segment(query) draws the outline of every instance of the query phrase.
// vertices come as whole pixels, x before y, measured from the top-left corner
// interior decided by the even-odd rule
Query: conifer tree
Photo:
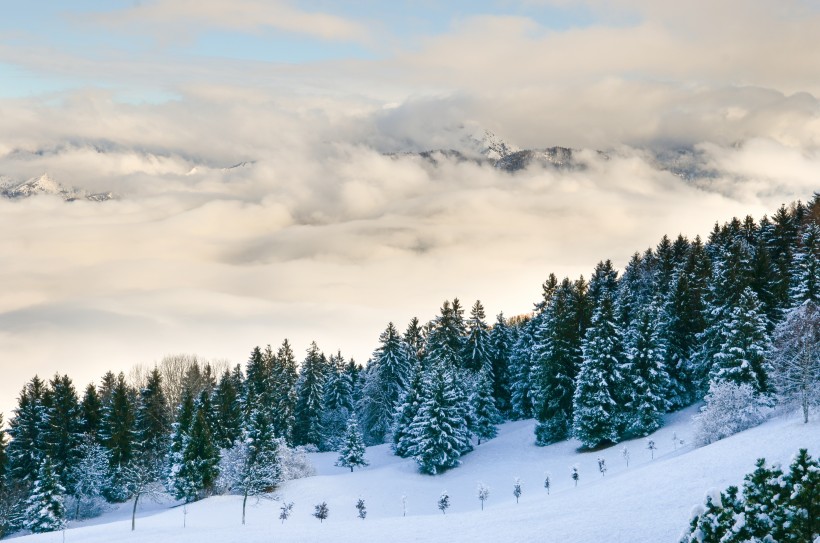
[[[573,418],[573,399],[577,369],[580,364],[581,352],[581,338],[579,334],[578,309],[575,303],[577,299],[573,284],[566,277],[555,290],[550,302],[538,322],[533,349],[533,360],[532,381],[535,415],[538,421],[536,429],[536,444],[544,445],[565,439],[569,436]]]
[[[435,474],[459,464],[459,458],[471,448],[465,414],[467,407],[460,404],[452,369],[438,363],[428,370],[425,376],[424,399],[411,426],[411,431],[414,437],[413,447],[410,451],[423,473]]]
[[[65,489],[60,483],[59,478],[55,472],[50,458],[46,456],[42,461],[30,495],[26,503],[25,528],[34,533],[40,533],[60,530],[64,528],[66,523],[65,496]]]
[[[123,374],[120,373],[111,393],[110,406],[105,407],[102,433],[103,443],[111,454],[111,467],[123,466],[129,463],[133,457],[135,442],[135,407]]]
[[[363,437],[357,423],[355,416],[351,416],[347,423],[347,427],[339,453],[336,465],[342,467],[349,467],[352,473],[355,467],[361,467],[369,465],[365,458],[365,447]]]
[[[103,407],[102,402],[94,384],[89,384],[86,388],[80,405],[81,413],[81,432],[90,437],[99,443],[103,417]]]
[[[364,393],[363,417],[371,442],[376,443],[383,443],[392,426],[394,414],[408,385],[410,369],[408,350],[395,327],[391,321],[379,338],[379,347],[374,351],[371,364],[368,369]]]
[[[411,363],[415,361],[419,362],[423,360],[425,354],[424,350],[425,340],[422,327],[417,317],[413,317],[407,327],[403,336],[403,340],[409,351],[409,355],[411,359]]]
[[[509,370],[512,347],[512,337],[510,329],[505,320],[503,313],[499,313],[489,335],[490,352],[493,374],[493,395],[499,412],[504,416],[508,416],[511,408],[510,401],[510,381]]]
[[[790,293],[790,302],[793,307],[809,301],[820,306],[820,225],[814,223],[807,225],[800,238],[800,245],[794,257]]]
[[[493,395],[493,382],[491,365],[488,359],[484,367],[479,373],[476,388],[471,401],[475,416],[474,432],[478,439],[479,445],[483,439],[488,440],[494,438],[497,434],[497,430],[496,425],[502,422],[501,416],[497,409]]]
[[[573,401],[573,435],[580,440],[585,447],[594,447],[603,442],[610,441],[615,442],[618,438],[618,426],[620,419],[619,407],[614,398],[616,385],[620,379],[619,373],[622,365],[621,332],[614,320],[614,312],[611,298],[605,294],[596,310],[583,343],[583,360],[578,374]]]
[[[815,541],[820,533],[820,498],[818,494],[820,490],[820,463],[809,455],[807,449],[800,449],[793,459],[788,472],[784,478],[784,500],[782,515],[783,521],[776,529],[774,535],[778,541],[793,543]]]
[[[175,491],[175,496],[179,499],[184,499],[188,502],[197,499],[212,489],[218,475],[219,454],[212,437],[206,417],[205,411],[200,404],[196,407],[189,435],[184,440],[179,468],[173,475],[171,482]]]
[[[140,392],[140,399],[135,418],[135,430],[136,452],[144,462],[159,465],[164,462],[170,443],[171,421],[170,410],[165,397],[162,385],[162,379],[159,370],[155,367],[149,374],[145,386]]]
[[[766,358],[769,348],[765,317],[757,297],[748,286],[742,293],[736,305],[726,316],[726,320],[722,323],[720,337],[722,341],[719,350],[715,353],[709,379],[714,382],[722,382],[729,381],[737,385],[748,384],[758,392],[767,392],[769,388]]]
[[[285,438],[288,443],[293,443],[293,429],[295,422],[297,399],[296,387],[299,376],[295,357],[292,349],[287,339],[284,339],[273,360],[273,402],[274,406],[273,415],[274,432],[276,436]]]
[[[345,361],[340,352],[331,356],[329,360],[331,371],[327,374],[324,392],[322,415],[322,428],[323,432],[321,450],[337,450],[342,441],[349,417],[353,410],[354,403],[351,377],[345,370]]]
[[[416,362],[408,387],[403,396],[394,418],[392,433],[393,439],[393,448],[396,455],[405,458],[411,456],[415,437],[411,430],[411,426],[419,410],[424,397],[424,373],[420,362]]]
[[[485,321],[486,316],[483,306],[480,301],[476,301],[471,310],[470,318],[467,323],[467,336],[464,341],[462,360],[465,368],[474,372],[478,372],[491,362],[491,350],[489,332],[489,328]]]
[[[241,378],[241,369],[237,368],[233,371],[226,369],[220,378],[214,392],[212,404],[215,418],[220,422],[216,427],[214,438],[217,447],[224,449],[230,448],[241,435],[242,429],[242,413],[240,391],[242,385]]]
[[[651,304],[640,312],[632,322],[626,334],[625,345],[626,356],[628,361],[624,383],[628,388],[628,398],[626,429],[627,434],[634,436],[645,436],[660,428],[667,405],[666,397],[670,382],[664,363],[666,356],[666,343],[661,335],[662,315],[656,304]]]
[[[431,361],[453,368],[462,367],[462,362],[464,327],[460,306],[456,298],[451,306],[450,301],[444,301],[440,311],[440,315],[431,323],[425,346],[426,357]]]
[[[535,331],[539,325],[538,316],[523,323],[518,327],[510,358],[510,386],[511,404],[510,417],[514,420],[530,418],[533,412],[531,389],[532,381],[531,376],[533,348],[535,337]]]
[[[752,254],[751,249],[744,239],[736,237],[724,248],[719,246],[715,248],[713,276],[706,294],[706,314],[707,326],[698,337],[701,347],[698,354],[697,373],[701,392],[707,388],[716,354],[720,352],[725,340],[724,336],[726,324],[731,318],[731,314],[739,304],[741,295],[751,285],[752,277],[751,267]]]
[[[83,439],[81,429],[81,411],[76,392],[70,378],[66,375],[55,375],[50,382],[50,387],[44,397],[44,403],[46,407],[46,421],[41,436],[52,464],[53,469],[63,487],[68,493],[72,493],[74,484],[72,477],[75,468],[79,461],[79,450]]]
[[[743,493],[745,501],[744,510],[745,523],[743,535],[750,539],[754,538],[761,541],[785,521],[778,499],[785,491],[782,480],[783,474],[779,467],[767,468],[764,458],[759,458],[756,463],[756,469],[745,477],[743,487]]]
[[[4,430],[0,430],[0,495],[2,495],[5,490],[7,483],[6,476],[7,478],[8,468],[7,443],[6,434]],[[4,414],[0,413],[0,428],[4,427],[3,415]]]
[[[314,341],[308,349],[306,357],[302,365],[297,388],[297,400],[294,430],[294,442],[298,445],[310,444],[319,445],[322,436],[321,419],[325,377],[323,360],[317,345]]]
[[[47,422],[46,408],[43,404],[43,397],[45,388],[42,380],[35,376],[22,390],[18,399],[18,404],[9,423],[8,435],[12,438],[7,449],[9,468],[9,476],[14,481],[28,485],[36,480],[39,467],[46,454],[46,450],[42,438],[42,430]]]

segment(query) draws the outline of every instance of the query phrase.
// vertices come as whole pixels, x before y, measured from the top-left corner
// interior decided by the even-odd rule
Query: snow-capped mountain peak
[[[113,198],[113,194],[109,192],[101,193],[91,193],[75,188],[67,188],[47,173],[40,176],[31,178],[22,182],[15,182],[4,178],[0,188],[0,196],[12,199],[21,199],[39,195],[59,196],[66,201],[71,201],[79,199],[85,199],[98,202],[105,201]]]

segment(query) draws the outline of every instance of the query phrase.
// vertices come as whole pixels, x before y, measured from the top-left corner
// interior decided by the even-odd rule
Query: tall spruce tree
[[[463,366],[462,362],[464,327],[460,306],[456,298],[451,306],[450,301],[444,301],[438,317],[430,324],[425,346],[426,358],[430,360],[454,368]]]
[[[491,350],[489,328],[485,321],[486,317],[484,308],[480,301],[476,301],[471,310],[470,318],[467,323],[467,336],[464,341],[462,360],[465,368],[474,372],[482,370],[491,360]]]
[[[325,372],[323,356],[320,352],[316,343],[312,342],[307,351],[306,357],[302,365],[297,386],[297,399],[294,429],[294,442],[298,445],[312,444],[319,445],[322,437],[321,419],[322,411],[322,402],[324,394]]]
[[[61,485],[50,458],[46,456],[42,461],[30,495],[26,502],[25,523],[25,528],[34,533],[40,533],[60,530],[65,527],[67,518],[65,506],[65,488]]]
[[[297,399],[296,387],[299,376],[295,356],[289,342],[285,339],[277,352],[276,356],[273,360],[273,403],[274,407],[273,414],[274,431],[277,436],[285,438],[288,443],[293,443],[293,429],[295,422]]]
[[[351,376],[345,370],[345,358],[339,353],[330,356],[329,361],[331,370],[327,374],[325,383],[322,413],[322,428],[323,432],[321,449],[326,451],[337,450],[343,438],[350,416],[353,411],[353,388]]]
[[[491,363],[487,360],[483,369],[481,369],[477,377],[476,388],[470,402],[474,412],[474,432],[478,439],[478,443],[494,438],[497,434],[497,430],[496,425],[501,423],[503,420],[496,406],[495,400],[493,396],[493,380]]]
[[[414,437],[413,445],[410,451],[423,473],[435,474],[460,464],[459,458],[471,448],[465,413],[467,407],[460,402],[454,375],[454,369],[438,362],[425,372],[424,400],[411,426],[411,432]]]
[[[46,448],[46,453],[51,460],[52,467],[62,486],[69,493],[73,493],[74,483],[73,477],[74,469],[80,461],[79,453],[80,447],[83,440],[81,424],[81,411],[77,395],[71,380],[67,375],[55,375],[50,382],[50,386],[44,398],[46,406],[46,421],[41,436]]]
[[[144,462],[158,466],[164,463],[170,444],[171,422],[170,407],[167,403],[162,386],[162,379],[159,370],[155,367],[149,374],[145,385],[140,392],[140,399],[135,418],[135,443],[136,452]]]
[[[99,442],[103,416],[103,405],[96,388],[93,384],[89,384],[86,388],[80,405],[81,411],[81,429],[84,434],[89,436],[97,442]]]
[[[8,433],[11,438],[7,451],[9,466],[9,475],[13,481],[27,485],[33,483],[37,478],[38,470],[46,455],[46,449],[42,437],[42,431],[47,422],[47,415],[46,408],[43,404],[43,398],[45,387],[42,381],[36,376],[24,386],[18,398],[18,404],[9,423]]]
[[[721,345],[715,354],[710,373],[710,382],[731,382],[738,385],[749,384],[756,392],[765,392],[769,390],[766,356],[769,349],[769,342],[766,319],[756,295],[749,286],[742,292],[737,304],[726,317],[722,324],[720,332]]]
[[[223,372],[215,389],[212,402],[215,418],[218,422],[214,436],[215,444],[221,449],[227,449],[233,446],[236,440],[241,436],[242,426],[241,391],[242,386],[241,373],[241,368],[237,368],[233,371],[227,369]]]
[[[529,319],[519,325],[515,330],[515,338],[511,352],[509,368],[510,372],[510,419],[517,420],[530,418],[533,412],[531,388],[532,382],[531,376],[533,349],[535,338],[535,332],[540,323],[538,315],[534,318]]]
[[[128,464],[133,457],[136,439],[135,426],[136,412],[131,393],[127,385],[123,374],[119,374],[111,396],[110,405],[105,409],[102,430],[103,443],[110,452],[112,467]]]
[[[790,303],[792,307],[811,301],[815,304],[820,305],[820,225],[812,223],[806,226],[800,238],[800,244],[795,255],[791,275]]]
[[[197,405],[195,411],[189,435],[185,436],[179,468],[173,476],[172,483],[177,499],[186,499],[186,502],[195,501],[212,490],[218,474],[219,451],[216,447],[208,424],[205,410],[201,405]]]
[[[619,427],[622,422],[621,409],[616,400],[618,393],[619,373],[623,364],[622,341],[622,333],[615,321],[613,302],[609,294],[604,294],[597,307],[583,343],[583,356],[576,382],[576,387],[573,398],[573,434],[586,447],[594,447],[604,442],[616,442],[619,436]]]
[[[556,289],[535,333],[535,343],[533,347],[532,379],[534,395],[535,416],[538,421],[536,429],[536,444],[544,445],[565,439],[569,436],[573,418],[573,398],[575,386],[575,379],[581,360],[581,340],[575,289],[571,281],[565,278]]]
[[[665,365],[667,345],[662,335],[664,316],[657,303],[653,303],[642,309],[636,316],[626,333],[625,344],[625,352],[627,361],[625,378],[623,382],[628,388],[628,403],[626,415],[625,430],[628,435],[637,436],[644,436],[655,431],[662,425],[663,417],[668,405],[667,400],[670,382]]]
[[[509,374],[510,358],[512,350],[512,335],[503,313],[499,313],[489,335],[490,350],[493,378],[493,396],[496,402],[496,407],[503,416],[508,416],[511,408],[510,399],[510,378]]]
[[[412,453],[415,436],[411,426],[419,410],[424,397],[424,373],[421,362],[417,361],[412,369],[410,381],[407,389],[403,395],[395,416],[392,430],[393,448],[396,455],[405,458],[409,457]]]
[[[379,345],[373,354],[365,384],[363,408],[364,423],[368,430],[369,441],[375,444],[384,442],[392,427],[394,414],[405,391],[409,380],[410,364],[407,347],[391,321],[379,338]]]

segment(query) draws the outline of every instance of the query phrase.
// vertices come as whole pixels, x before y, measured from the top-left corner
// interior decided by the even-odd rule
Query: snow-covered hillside
[[[73,524],[65,534],[65,542],[97,543],[122,541],[135,542],[373,542],[452,541],[569,542],[675,542],[686,526],[693,506],[702,502],[706,489],[741,483],[745,473],[752,471],[756,457],[786,464],[798,448],[808,448],[813,457],[820,453],[820,423],[815,419],[804,425],[798,415],[782,416],[750,430],[702,448],[691,447],[693,407],[667,417],[667,426],[649,437],[656,442],[655,460],[651,460],[646,439],[631,441],[594,452],[577,453],[578,442],[569,441],[542,448],[534,446],[533,420],[503,424],[498,437],[481,445],[464,458],[463,465],[440,476],[419,475],[413,461],[396,458],[385,445],[367,449],[370,466],[354,473],[334,466],[334,453],[312,454],[319,475],[286,483],[279,491],[280,500],[296,502],[291,518],[283,524],[277,519],[281,501],[264,500],[249,506],[246,526],[241,525],[241,496],[218,496],[189,505],[186,513],[180,505],[147,503],[138,515],[136,532],[130,532],[130,504],[91,521]],[[19,542],[63,541],[61,532],[22,537]],[[321,523],[312,516],[314,505],[326,500],[330,511],[328,519]],[[490,487],[490,497],[481,512],[476,490],[479,481]],[[443,516],[435,502],[444,489],[450,494],[452,506]],[[365,520],[358,519],[355,504],[359,497],[365,500],[368,514]],[[517,505],[512,492],[514,479],[520,477],[524,491]],[[581,478],[576,488],[570,476],[570,467],[577,464]],[[598,471],[597,457],[605,459],[608,470],[604,477]],[[543,487],[545,472],[552,474],[549,496]],[[621,452],[625,445],[631,454],[628,468]],[[402,496],[406,496],[407,516],[403,517]],[[673,436],[685,443],[673,446]]]

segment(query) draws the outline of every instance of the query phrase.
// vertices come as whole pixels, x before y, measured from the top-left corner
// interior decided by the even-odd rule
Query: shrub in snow
[[[444,515],[450,504],[450,499],[445,489],[441,494],[438,500],[437,505]]]
[[[654,460],[654,451],[657,450],[657,447],[654,441],[655,440],[648,440],[647,443],[647,449],[650,450],[651,455],[651,459]]]
[[[625,459],[627,467],[629,466],[630,454],[630,453],[626,445],[624,445],[621,451],[621,456]]]
[[[315,505],[313,516],[320,520],[320,523],[327,518],[329,513],[329,509],[326,502],[322,502],[322,503]]]
[[[571,470],[571,477],[573,480],[576,487],[577,487],[579,479],[579,469],[577,465],[575,465],[570,468]]]
[[[551,477],[550,473],[546,472],[544,482],[544,487],[548,495],[549,494],[550,494],[551,481]]]
[[[288,519],[292,511],[294,506],[294,502],[286,502],[280,507],[280,511],[279,518],[282,522],[282,524]]]
[[[490,490],[488,486],[485,485],[481,482],[479,482],[477,488],[477,496],[480,501],[482,511],[484,506],[484,502],[488,499]]]
[[[705,398],[706,404],[694,418],[695,424],[695,443],[699,445],[706,445],[762,423],[765,419],[764,411],[766,407],[763,399],[757,394],[752,386],[745,384],[738,385],[731,382],[717,382],[711,384],[709,392]]]
[[[355,506],[358,512],[358,517],[361,519],[365,519],[367,514],[365,503],[363,499],[359,498]]]
[[[519,478],[515,478],[514,484],[513,493],[516,499],[517,504],[522,493],[521,483]]]
[[[278,448],[282,482],[312,476],[316,474],[315,468],[307,457],[307,452],[316,452],[316,448],[311,446],[298,446],[294,448],[290,448],[285,445],[284,440],[280,440]]]
[[[599,471],[603,477],[605,474],[607,470],[605,459],[599,457],[597,460]]]
[[[401,500],[402,502],[402,509],[403,517],[406,517],[407,507],[407,496],[403,495]]]

